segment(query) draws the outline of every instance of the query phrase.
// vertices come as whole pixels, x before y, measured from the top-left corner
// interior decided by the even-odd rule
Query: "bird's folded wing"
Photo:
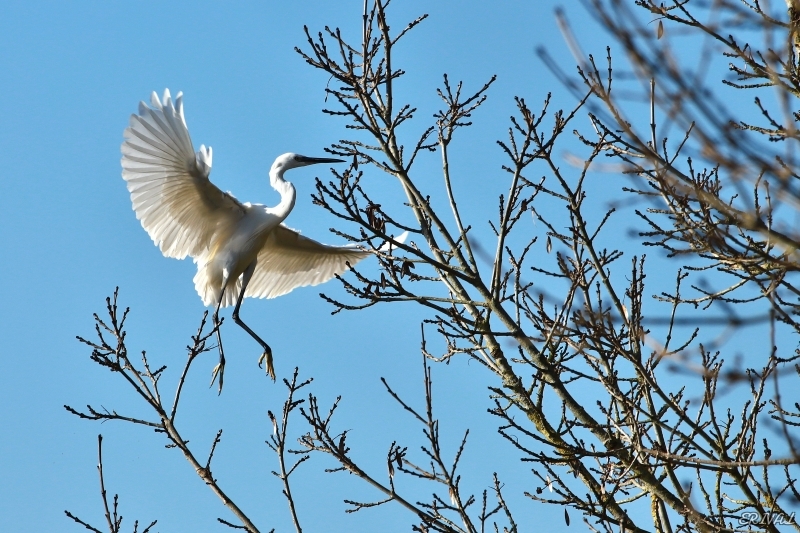
[[[296,231],[281,224],[272,232],[258,255],[255,271],[246,289],[245,296],[263,298],[273,298],[288,293],[297,287],[318,285],[345,271],[348,263],[352,266],[370,254],[353,247],[338,247],[325,245],[301,235]]]
[[[173,104],[169,91],[165,91],[163,101],[153,92],[150,107],[141,101],[138,115],[132,115],[122,143],[122,176],[126,181],[137,218],[164,255],[181,259],[187,256],[203,257],[217,234],[227,234],[244,214],[244,208],[232,195],[223,192],[208,180],[212,159],[211,149],[204,146],[195,154],[183,114],[182,96],[179,92]]]

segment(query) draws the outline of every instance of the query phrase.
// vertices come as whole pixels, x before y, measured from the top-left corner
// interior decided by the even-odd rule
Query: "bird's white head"
[[[282,173],[290,169],[321,163],[333,163],[344,162],[344,160],[332,158],[323,158],[309,157],[294,153],[286,153],[276,158],[271,169],[271,173],[279,172]]]

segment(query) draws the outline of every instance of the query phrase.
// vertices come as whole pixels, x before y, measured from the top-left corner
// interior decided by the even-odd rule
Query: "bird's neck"
[[[270,185],[281,195],[281,202],[275,207],[269,210],[282,220],[286,218],[293,208],[296,200],[296,192],[294,186],[283,178],[283,172],[279,171],[270,171]]]

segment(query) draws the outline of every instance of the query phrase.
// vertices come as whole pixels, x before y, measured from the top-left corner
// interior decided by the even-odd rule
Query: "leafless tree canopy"
[[[481,364],[495,407],[491,410],[508,450],[534,469],[528,484],[529,505],[554,504],[591,531],[778,531],[797,526],[800,402],[795,391],[800,368],[794,346],[800,330],[800,233],[795,228],[799,211],[800,1],[586,0],[583,4],[614,37],[600,57],[584,53],[564,13],[556,17],[578,69],[556,63],[545,49],[538,54],[574,97],[574,107],[554,110],[549,97],[535,105],[519,95],[507,132],[497,141],[507,160],[498,175],[508,186],[491,213],[467,213],[458,207],[459,189],[481,186],[475,176],[450,174],[450,156],[463,128],[480,126],[480,109],[495,78],[470,89],[445,77],[436,92],[442,109],[431,119],[419,116],[394,82],[415,65],[398,65],[392,51],[425,20],[391,21],[387,0],[365,4],[362,36],[346,36],[334,29],[306,30],[307,42],[296,50],[309,65],[329,76],[327,113],[347,126],[329,152],[352,162],[349,168],[316,185],[315,203],[338,218],[340,235],[375,252],[382,268],[377,278],[357,271],[341,280],[351,297],[345,300],[327,299],[337,311],[359,311],[379,303],[419,302],[426,395],[422,402],[401,397],[387,380],[385,389],[423,428],[422,457],[416,435],[388,445],[387,473],[363,470],[336,422],[337,404],[322,406],[298,373],[284,381],[288,396],[280,415],[270,414],[278,471],[295,527],[301,532],[302,514],[294,507],[290,476],[310,455],[325,454],[376,489],[374,502],[347,501],[352,511],[385,504],[407,508],[414,531],[466,532],[532,530],[537,525],[516,523],[499,476],[485,481],[482,495],[461,492],[462,452],[469,444],[468,431],[456,450],[443,450],[432,399],[431,366],[455,358],[470,358]],[[155,428],[180,451],[236,518],[222,524],[252,532],[259,531],[210,472],[221,430],[202,463],[174,422],[186,373],[212,333],[201,323],[171,404],[160,392],[161,371],[128,359],[123,321],[115,296],[108,303],[109,319],[97,317],[97,339],[82,341],[93,348],[92,359],[126,381],[151,408],[152,419],[131,418],[113,411],[68,409],[82,418],[123,421]],[[415,162],[425,151],[441,155],[445,200],[432,201],[432,185],[415,174]],[[747,326],[763,333],[769,349],[738,360],[732,340]],[[404,204],[379,205],[376,190],[387,183],[386,174],[406,192]],[[594,180],[621,184],[612,205],[598,215]],[[395,488],[396,476],[415,476],[433,484],[426,494],[405,494]],[[623,240],[656,248],[648,257],[630,255]],[[732,92],[751,95],[751,109],[731,106]],[[487,219],[495,240],[490,243],[473,236]],[[671,290],[650,290],[647,279],[671,280]],[[286,430],[290,422],[304,427],[297,443]],[[684,49],[687,41],[699,52],[688,60]],[[412,235],[405,244],[393,240],[404,230]],[[623,237],[615,227],[634,230]]]

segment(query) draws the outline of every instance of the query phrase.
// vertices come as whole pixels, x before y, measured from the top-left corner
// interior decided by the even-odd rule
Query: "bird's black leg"
[[[220,355],[219,364],[212,370],[212,380],[210,386],[212,386],[218,375],[219,377],[219,386],[218,393],[221,394],[223,383],[225,360],[224,352],[221,339],[220,328],[221,323],[218,316],[224,294],[225,293],[226,283],[223,283],[223,288],[219,297],[213,317],[218,343],[219,357]]]
[[[239,318],[239,310],[243,300],[246,289],[255,269],[256,264],[255,260],[244,272],[242,276],[242,287],[237,299],[236,305],[232,314],[232,319],[241,327],[251,335],[261,346],[264,351],[258,361],[260,367],[262,362],[265,362],[266,372],[275,382],[276,377],[274,372],[272,352],[271,348],[252,330]]]

